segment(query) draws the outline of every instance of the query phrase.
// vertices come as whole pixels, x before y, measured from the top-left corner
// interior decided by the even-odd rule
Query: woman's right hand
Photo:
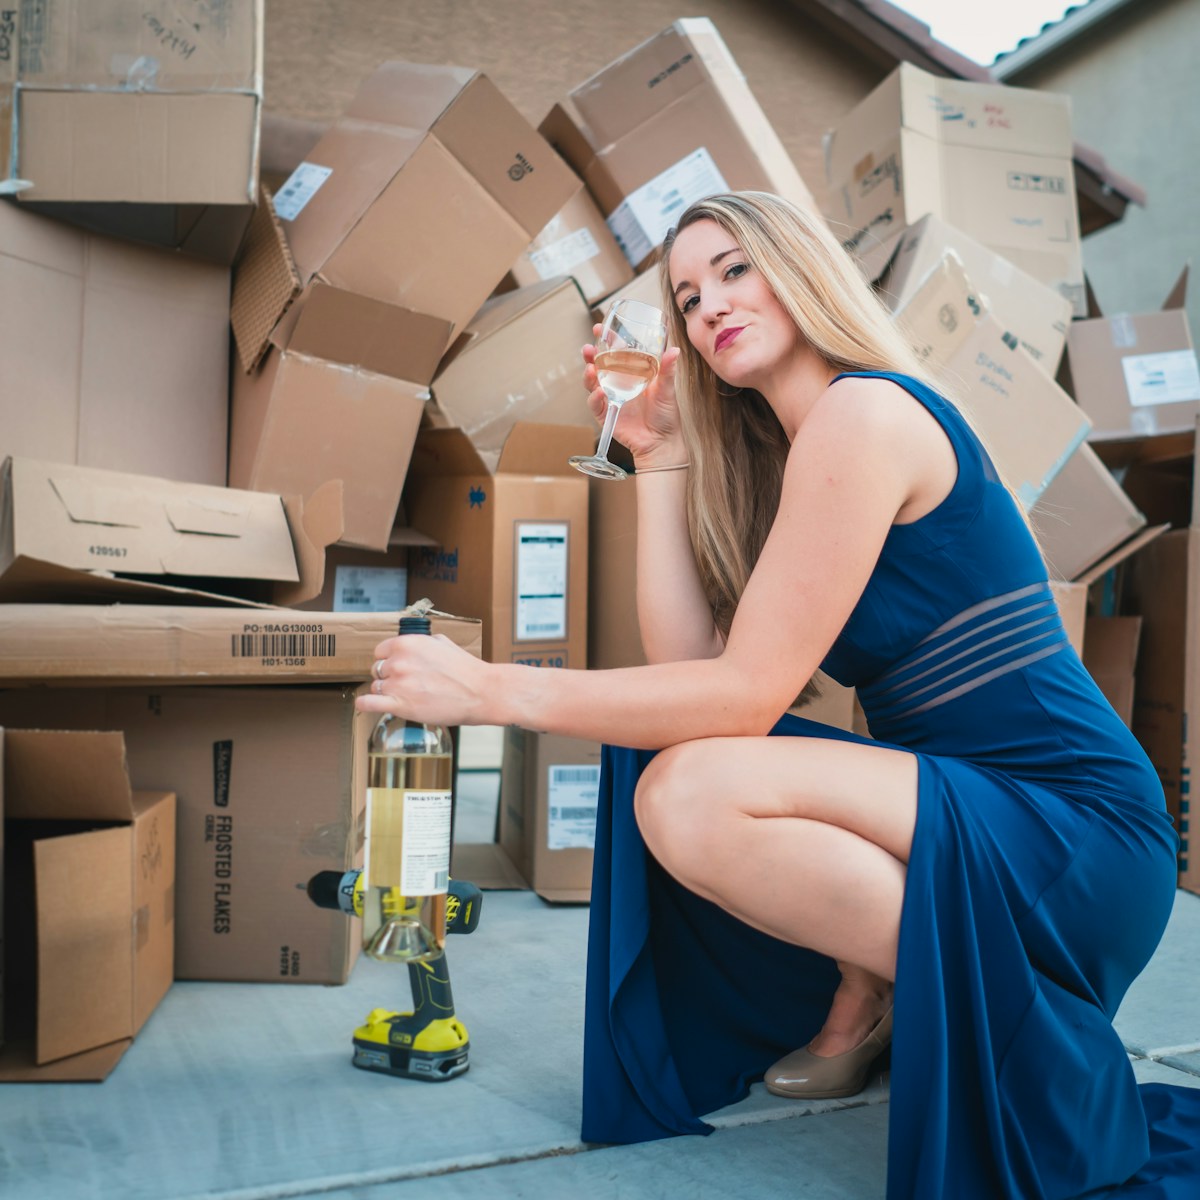
[[[623,405],[613,437],[629,449],[637,466],[663,465],[684,461],[685,455],[674,384],[675,366],[680,353],[677,347],[668,347],[663,354],[657,376],[643,392]],[[599,424],[603,425],[608,401],[598,384],[595,366],[596,345],[587,345],[582,350],[584,364],[583,382],[589,393],[587,401],[589,408]],[[602,326],[596,325],[593,330],[595,336],[599,336]]]

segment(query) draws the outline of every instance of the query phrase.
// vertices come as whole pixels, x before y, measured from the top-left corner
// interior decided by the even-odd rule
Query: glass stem
[[[607,461],[608,450],[611,442],[615,425],[621,406],[609,401],[604,423],[596,452],[596,456]]]

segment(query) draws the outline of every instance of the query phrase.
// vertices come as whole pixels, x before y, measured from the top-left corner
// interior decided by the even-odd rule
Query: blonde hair
[[[910,375],[937,388],[936,383],[838,241],[820,218],[773,194],[751,191],[713,195],[689,206],[665,240],[659,267],[671,343],[681,348],[675,376],[682,431],[691,465],[688,488],[689,530],[703,585],[718,629],[727,636],[737,604],[776,516],[789,444],[783,428],[765,399],[756,390],[727,388],[688,341],[684,317],[670,292],[669,255],[679,232],[700,220],[712,220],[733,238],[753,270],[759,273],[813,350],[835,371],[889,371]]]

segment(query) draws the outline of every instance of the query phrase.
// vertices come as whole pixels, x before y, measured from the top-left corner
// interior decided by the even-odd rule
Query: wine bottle
[[[437,957],[444,949],[452,815],[452,742],[446,728],[384,714],[376,726],[369,741],[363,908],[363,944],[366,955],[385,962],[419,962]],[[430,634],[428,616],[402,616],[399,628],[400,635]]]

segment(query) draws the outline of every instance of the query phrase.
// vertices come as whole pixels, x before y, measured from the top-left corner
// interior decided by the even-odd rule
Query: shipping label
[[[565,640],[567,635],[568,522],[518,522],[516,526],[515,567],[514,573],[516,594],[514,641],[542,641]]]
[[[693,202],[714,193],[729,190],[726,182],[707,149],[701,146],[631,193],[607,219],[607,223],[630,264],[635,267],[661,243],[680,212]]]
[[[370,612],[388,612],[397,611],[406,607],[407,573],[405,568],[370,567],[339,565],[335,571],[333,611]]]
[[[273,199],[275,214],[282,220],[293,221],[332,174],[332,169],[318,164],[303,162],[298,166]]]
[[[570,275],[575,268],[599,254],[599,247],[589,229],[581,228],[538,249],[531,251],[528,257],[541,279],[545,280],[563,275]]]
[[[547,846],[549,850],[577,848],[594,849],[600,773],[599,763],[578,765],[551,765],[548,769],[548,811]]]
[[[1143,355],[1124,356],[1121,361],[1130,403],[1134,406],[1148,406],[1200,400],[1200,379],[1195,352],[1190,349]]]

